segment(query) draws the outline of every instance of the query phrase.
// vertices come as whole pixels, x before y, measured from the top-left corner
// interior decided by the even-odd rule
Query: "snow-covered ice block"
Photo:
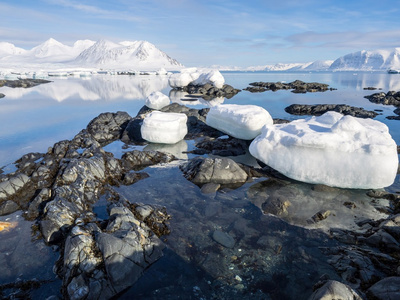
[[[211,107],[207,115],[206,120],[206,124],[236,138],[247,140],[251,140],[260,134],[264,125],[273,125],[273,120],[269,113],[264,108],[254,105],[244,105],[223,104]]]
[[[262,133],[251,144],[249,149],[251,154],[256,158],[290,178],[301,181],[316,184],[323,184],[343,188],[376,189],[388,186],[394,182],[398,166],[397,146],[389,133],[388,127],[379,121],[345,116],[335,112],[328,112],[321,116],[294,121],[288,124],[274,125],[268,125],[263,128]]]
[[[186,68],[188,69],[183,69],[178,73],[172,74],[169,78],[169,85],[173,88],[184,87],[190,84],[199,85],[203,85],[207,83],[211,84],[218,88],[222,88],[225,82],[225,80],[223,76],[218,70],[208,69]]]
[[[152,93],[146,98],[145,105],[150,108],[158,110],[170,104],[170,100],[169,97],[158,91]]]
[[[146,116],[142,123],[141,130],[142,138],[148,141],[153,143],[174,144],[178,142],[184,138],[188,131],[187,126],[187,115],[180,113],[169,113],[154,111]]]

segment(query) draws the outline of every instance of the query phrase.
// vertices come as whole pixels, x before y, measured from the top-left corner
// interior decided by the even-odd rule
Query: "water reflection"
[[[33,93],[51,99],[61,102],[69,99],[78,98],[85,101],[125,99],[144,99],[153,92],[162,90],[168,87],[168,77],[160,75],[156,76],[135,76],[99,75],[86,78],[74,78],[76,77],[57,78],[52,82],[48,84],[43,84],[29,89],[11,88],[4,87],[1,92],[6,95],[7,99],[17,99],[28,96]]]

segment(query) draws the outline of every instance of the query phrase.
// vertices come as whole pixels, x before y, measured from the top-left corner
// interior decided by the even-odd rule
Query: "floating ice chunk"
[[[251,140],[260,134],[264,125],[272,125],[273,121],[269,113],[261,107],[253,105],[244,105],[223,104],[211,107],[207,115],[206,120],[206,124],[236,138],[247,140]]]
[[[174,144],[178,142],[184,138],[188,131],[187,126],[187,115],[180,113],[169,113],[154,111],[146,116],[141,127],[142,138],[150,142],[155,143],[170,144]]]
[[[145,105],[150,108],[158,110],[170,104],[170,100],[169,97],[158,91],[151,93],[147,98],[145,102]]]
[[[168,73],[166,69],[164,68],[159,69],[157,72],[156,70],[156,75],[167,75]]]
[[[173,88],[184,87],[192,83],[196,85],[203,85],[207,83],[211,84],[218,88],[222,88],[225,82],[223,75],[217,70],[207,69],[188,68],[186,69],[182,69],[180,73],[172,74],[169,78],[169,85]]]
[[[219,88],[223,88],[225,81],[225,80],[222,74],[217,70],[208,70],[210,71],[206,71],[202,72],[198,78],[192,82],[194,85],[198,85],[211,84],[216,87]]]
[[[294,121],[288,124],[274,125],[268,125],[263,128],[262,133],[250,145],[250,153],[256,158],[290,178],[301,181],[344,188],[375,189],[391,185],[394,181],[397,172],[398,164],[397,146],[389,133],[387,126],[379,121],[345,116],[335,112],[328,112],[321,116]]]

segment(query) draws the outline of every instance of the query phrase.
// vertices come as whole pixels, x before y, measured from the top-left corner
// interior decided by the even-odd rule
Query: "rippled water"
[[[324,273],[335,279],[339,278],[319,248],[337,244],[327,233],[327,229],[334,227],[356,229],[356,221],[367,218],[378,219],[386,216],[387,201],[372,201],[363,190],[324,188],[287,180],[256,179],[236,189],[225,188],[213,194],[203,194],[199,187],[184,179],[178,165],[180,161],[166,165],[150,167],[143,170],[151,176],[131,186],[121,186],[117,190],[130,201],[163,205],[172,217],[170,223],[171,234],[163,238],[167,246],[164,257],[149,268],[138,282],[121,297],[126,299],[139,295],[140,299],[175,299],[178,294],[184,299],[234,298],[238,295],[245,299],[308,299],[313,286]],[[167,76],[94,76],[87,80],[78,78],[56,79],[51,83],[28,89],[0,88],[6,97],[0,100],[0,166],[7,165],[4,171],[13,171],[13,161],[28,152],[44,152],[57,141],[71,138],[86,126],[88,122],[102,112],[126,111],[133,117],[143,105],[147,95],[158,90],[170,94]],[[297,73],[225,72],[224,76],[228,84],[241,89],[256,81],[281,81],[290,82],[298,79],[308,82],[314,81],[328,84],[338,90],[321,93],[295,94],[288,91],[267,92],[253,94],[244,90],[231,99],[216,99],[209,103],[205,101],[184,102],[192,107],[199,108],[220,103],[255,104],[266,108],[274,118],[294,119],[299,117],[287,114],[283,108],[294,103],[311,104],[328,103],[347,104],[371,110],[383,110],[376,119],[387,124],[396,143],[400,144],[400,121],[387,120],[386,116],[393,115],[394,107],[373,104],[363,97],[378,91],[364,91],[364,87],[373,86],[383,90],[400,90],[400,76],[381,73]],[[0,260],[2,264],[0,283],[36,277],[53,281],[52,267],[58,254],[37,238],[31,222],[24,221],[18,212],[9,216],[0,217],[0,221],[17,221],[17,227],[9,232],[0,232]],[[193,148],[193,141],[184,141],[172,146],[151,145],[126,147],[122,142],[114,142],[105,148],[119,158],[124,151],[144,148],[171,152],[183,160],[194,157],[181,152]],[[227,248],[215,242],[211,235],[217,230],[229,234],[235,241],[234,248]],[[329,218],[319,223],[309,222],[310,218],[319,211],[330,211]],[[41,289],[47,289],[47,295],[53,295],[61,282],[50,282]],[[255,163],[250,155],[234,158],[240,162]],[[386,190],[393,192],[400,191],[399,177],[394,184]],[[265,202],[269,197],[282,199],[280,205]],[[99,202],[95,211],[101,214],[106,204]],[[171,100],[179,102],[181,95],[171,94]]]

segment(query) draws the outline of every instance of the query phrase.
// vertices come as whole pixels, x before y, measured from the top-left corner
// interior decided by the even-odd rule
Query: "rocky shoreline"
[[[0,168],[0,215],[8,215],[20,210],[25,218],[35,223],[44,242],[58,251],[60,255],[54,269],[62,282],[62,297],[69,299],[108,299],[119,295],[138,282],[149,267],[161,259],[167,243],[165,237],[169,235],[178,253],[196,261],[217,280],[200,284],[187,293],[197,298],[206,297],[259,299],[265,297],[276,299],[290,296],[290,287],[285,281],[295,284],[296,280],[276,271],[271,278],[262,270],[269,266],[260,257],[267,253],[275,263],[288,264],[285,257],[292,257],[294,267],[316,263],[316,259],[309,253],[301,238],[294,236],[298,257],[291,256],[289,242],[287,248],[276,234],[278,226],[301,233],[307,242],[317,244],[309,248],[322,253],[336,272],[335,276],[321,276],[315,281],[314,292],[308,291],[311,299],[320,299],[331,292],[337,297],[353,299],[395,299],[400,297],[398,286],[400,279],[400,195],[393,193],[372,190],[368,192],[371,202],[383,199],[391,204],[387,207],[377,205],[378,209],[384,210],[387,217],[377,220],[366,218],[357,221],[357,229],[331,228],[326,236],[317,230],[302,230],[300,226],[291,226],[278,218],[262,219],[263,214],[295,219],[289,212],[297,197],[307,196],[298,183],[283,176],[267,167],[255,167],[236,162],[230,157],[244,155],[248,147],[248,141],[227,137],[221,132],[206,125],[205,120],[208,109],[197,110],[173,103],[160,111],[184,113],[188,118],[188,133],[185,140],[194,140],[195,149],[187,152],[196,155],[210,154],[205,157],[199,156],[183,161],[168,153],[142,150],[126,151],[119,159],[103,148],[116,140],[127,144],[146,145],[140,134],[140,123],[152,110],[144,106],[134,118],[125,112],[100,114],[72,139],[58,142],[45,153],[28,153],[15,162],[16,171],[4,175]],[[152,176],[144,168],[151,166],[164,166],[176,163],[184,178],[196,185],[192,191],[185,191],[188,203],[195,218],[202,218],[194,208],[201,205],[205,218],[221,218],[225,225],[211,230],[204,248],[193,254],[196,238],[186,231],[171,233],[169,222],[181,218],[179,210],[171,207],[143,202],[144,196],[128,198],[120,190]],[[334,193],[346,209],[353,210],[357,207],[346,190],[311,184],[308,193],[316,193],[322,198]],[[0,287],[0,297],[11,298],[16,294],[28,298],[32,290],[44,283],[32,280],[23,285],[19,282]],[[376,113],[343,106],[303,106],[292,109],[307,114],[316,114],[326,110],[339,110],[343,113],[373,117]],[[331,219],[333,213],[324,209],[300,221],[309,226]],[[247,209],[239,209],[233,223],[224,213],[224,203],[234,208],[241,203]],[[222,278],[227,270],[219,269],[217,262],[228,260],[227,265],[238,273],[232,279]],[[95,211],[98,201],[106,202],[106,214],[100,217]],[[192,93],[215,97],[214,93],[204,87],[204,93],[197,88]],[[241,250],[254,244],[254,253],[246,254]],[[204,203],[190,202],[199,192]],[[239,187],[258,181],[243,193]],[[231,191],[237,190],[240,196],[230,196]],[[271,235],[265,235],[264,228],[271,230]],[[297,88],[312,92],[315,88]],[[232,89],[224,86],[225,95]],[[165,182],[173,188],[173,182]],[[228,284],[232,288],[220,288]],[[164,298],[173,299],[173,294]]]

